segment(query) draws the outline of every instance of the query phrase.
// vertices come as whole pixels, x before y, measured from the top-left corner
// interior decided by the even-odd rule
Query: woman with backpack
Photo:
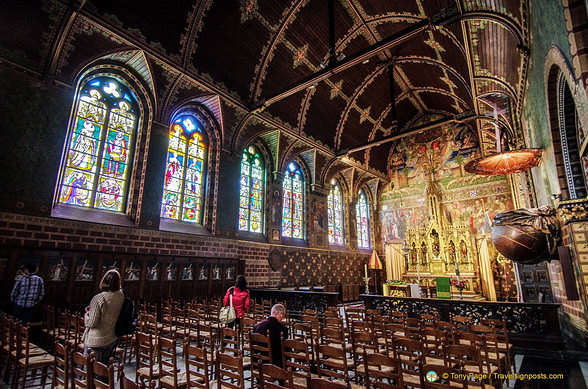
[[[87,356],[90,352],[94,352],[95,360],[104,364],[108,365],[109,360],[113,355],[116,344],[118,339],[115,333],[115,327],[125,298],[124,294],[121,290],[121,278],[119,272],[113,269],[106,272],[101,281],[99,286],[100,292],[92,298],[84,316],[86,328],[82,340],[84,343],[84,354]]]
[[[234,286],[228,289],[223,300],[223,306],[230,306],[230,297],[232,293],[232,304],[235,309],[236,319],[228,325],[231,328],[235,328],[240,329],[241,318],[243,318],[250,308],[250,293],[247,287],[247,283],[245,278],[243,275],[239,275]]]

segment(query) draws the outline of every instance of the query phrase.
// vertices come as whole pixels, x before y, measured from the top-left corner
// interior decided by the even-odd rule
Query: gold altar
[[[400,297],[411,297],[410,285],[392,285],[384,284],[382,285],[383,289],[383,296]]]
[[[428,225],[418,228],[408,229],[403,247],[405,262],[403,280],[408,283],[416,283],[429,288],[435,286],[436,278],[442,276],[465,281],[465,289],[463,289],[463,295],[468,298],[474,298],[480,294],[480,281],[475,259],[478,255],[476,248],[475,238],[467,225],[450,225],[445,219],[440,199],[441,195],[434,178],[434,174],[430,174],[426,190],[428,214]],[[452,286],[452,294],[459,294],[458,290]]]

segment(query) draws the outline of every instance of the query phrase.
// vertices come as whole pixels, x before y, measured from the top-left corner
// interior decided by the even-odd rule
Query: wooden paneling
[[[16,274],[25,263],[32,262],[38,264],[38,273],[45,281],[46,294],[43,303],[74,310],[83,310],[98,291],[100,281],[104,273],[112,267],[120,271],[123,278],[123,290],[135,301],[144,300],[155,302],[169,298],[188,300],[223,295],[226,289],[234,284],[240,264],[237,259],[190,257],[157,257],[150,255],[130,255],[106,253],[66,252],[43,250],[6,249],[0,253],[0,293],[3,301],[1,309],[10,310],[10,295]],[[205,279],[198,278],[200,268],[205,269]]]

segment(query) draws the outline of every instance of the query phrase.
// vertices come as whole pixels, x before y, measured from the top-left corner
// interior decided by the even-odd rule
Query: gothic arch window
[[[240,231],[246,231],[260,233],[263,231],[263,208],[264,200],[263,196],[265,171],[263,161],[258,150],[254,146],[250,146],[244,150],[241,162],[240,191],[239,216],[239,223],[238,227]]]
[[[565,174],[565,183],[562,188],[564,200],[582,198],[586,197],[587,193],[583,167],[580,157],[580,149],[581,145],[578,138],[579,121],[573,97],[566,80],[561,74],[558,81],[557,99],[557,110],[559,129],[559,133],[553,135],[558,138],[561,147],[562,159],[558,165],[559,171],[563,170]]]
[[[139,117],[137,100],[127,85],[115,78],[107,76],[97,76],[81,84],[75,102],[75,112],[71,121],[72,127],[68,140],[60,186],[58,203],[116,212],[122,212],[126,206],[128,194],[129,178]]]
[[[370,248],[369,220],[369,209],[367,197],[364,191],[362,189],[359,194],[359,198],[356,207],[356,220],[357,226],[358,248]]]
[[[300,167],[294,162],[290,162],[285,172],[283,184],[283,200],[282,223],[282,236],[299,239],[303,239],[303,200],[304,178]]]
[[[206,168],[205,164],[207,144],[205,134],[200,121],[191,113],[182,113],[174,118],[169,133],[169,139],[165,173],[161,212],[161,218],[191,223],[202,223],[204,196],[204,183],[206,176]]]
[[[332,185],[328,197],[328,220],[329,242],[333,244],[340,245],[344,245],[343,220],[343,198],[341,188],[339,182],[333,179],[331,183]]]

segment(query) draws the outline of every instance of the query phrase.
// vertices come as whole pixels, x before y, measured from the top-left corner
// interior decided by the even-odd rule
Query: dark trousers
[[[35,311],[35,307],[25,307],[15,304],[14,303],[13,312],[13,316],[16,318],[21,320],[23,325],[25,325],[25,326],[31,322]]]
[[[234,321],[228,324],[228,327],[232,329],[237,329],[239,332],[241,329],[241,325],[240,327],[241,321],[241,319],[240,318],[236,318]]]
[[[94,353],[94,357],[96,361],[100,362],[108,366],[110,358],[114,356],[114,351],[118,340],[112,343],[105,346],[97,347],[92,347],[84,346],[84,355],[87,356],[91,353]]]

